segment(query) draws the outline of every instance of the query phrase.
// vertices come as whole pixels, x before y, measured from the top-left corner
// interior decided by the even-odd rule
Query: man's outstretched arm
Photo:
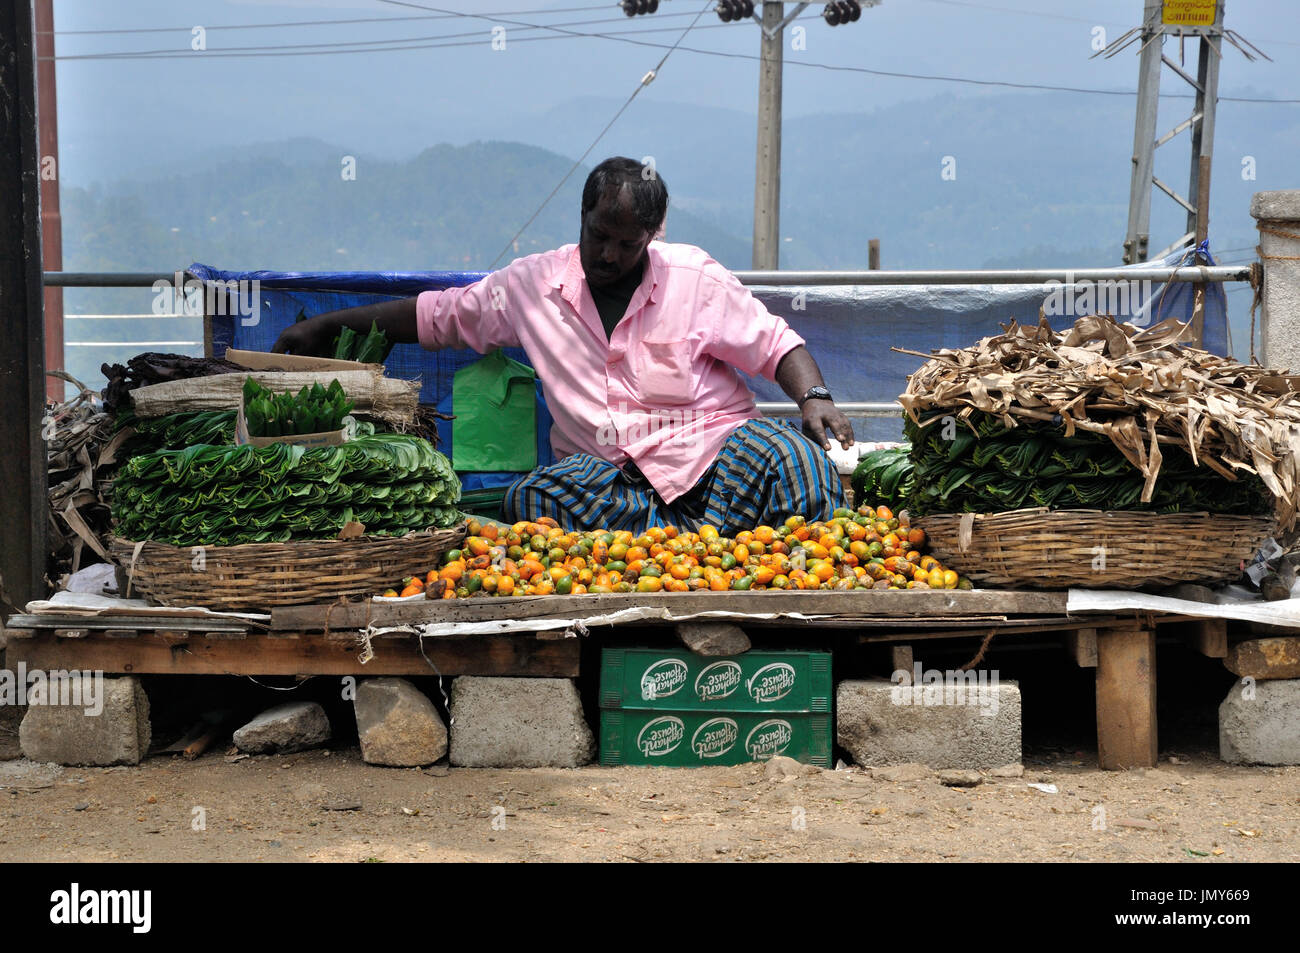
[[[328,312],[291,325],[280,335],[272,349],[274,353],[289,353],[316,356],[330,356],[335,339],[343,328],[347,327],[363,335],[369,332],[372,322],[394,343],[418,343],[416,308],[417,299],[413,297]]]
[[[811,399],[802,403],[803,432],[829,452],[831,446],[828,432],[846,449],[854,443],[852,427],[848,419],[831,400]],[[820,370],[806,347],[801,345],[789,351],[781,360],[776,369],[775,380],[787,395],[798,403],[811,387],[825,385]]]

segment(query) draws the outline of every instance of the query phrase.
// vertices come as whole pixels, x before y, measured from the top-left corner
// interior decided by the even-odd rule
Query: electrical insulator
[[[659,4],[659,0],[622,0],[620,5],[626,16],[630,17],[638,15],[651,14],[657,11]]]
[[[823,10],[823,17],[830,26],[857,21],[861,15],[861,4],[855,0],[837,0],[837,2],[827,3]]]
[[[720,20],[724,22],[735,21],[752,17],[754,13],[754,3],[750,0],[718,0],[715,8]]]

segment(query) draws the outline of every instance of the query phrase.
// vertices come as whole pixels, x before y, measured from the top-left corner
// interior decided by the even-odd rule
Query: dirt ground
[[[986,778],[973,788],[949,788],[932,777],[893,782],[853,767],[776,779],[761,765],[699,769],[629,768],[534,769],[386,768],[365,765],[355,747],[235,759],[223,749],[191,761],[159,755],[134,768],[64,768],[21,760],[0,762],[0,861],[295,861],[332,862],[460,861],[538,862],[553,861],[1160,861],[1208,864],[1300,860],[1300,768],[1229,767],[1208,752],[1185,754],[1154,769],[1102,773],[1083,752],[1027,758],[1022,778]],[[1031,782],[1056,786],[1055,795],[1029,787]]]

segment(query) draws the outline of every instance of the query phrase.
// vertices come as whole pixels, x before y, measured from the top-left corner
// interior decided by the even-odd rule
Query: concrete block
[[[574,767],[591,762],[596,750],[595,738],[584,718],[580,698],[572,680],[561,678],[464,677],[456,678],[451,691],[450,763],[457,766],[480,767]]]
[[[1257,192],[1253,195],[1250,207],[1250,215],[1259,220],[1300,222],[1300,190],[1274,190]]]
[[[1219,707],[1219,728],[1220,756],[1223,761],[1238,764],[1300,765],[1300,679],[1261,681],[1235,684]]]
[[[371,764],[404,767],[422,766],[436,762],[448,752],[448,731],[431,701],[410,682],[401,678],[372,678],[364,681],[358,686],[354,703],[354,709],[363,760]]]
[[[136,677],[108,678],[97,679],[100,688],[94,690],[98,696],[92,705],[87,705],[88,696],[84,687],[79,704],[50,704],[29,699],[30,704],[19,728],[19,740],[24,755],[33,761],[73,765],[136,765],[147,755],[151,739],[148,698]],[[56,686],[58,679],[50,679],[47,699],[51,701],[67,698]]]
[[[917,763],[933,768],[990,769],[1021,761],[1021,708],[1018,684],[988,680],[983,684],[948,684],[904,686],[882,679],[842,681],[837,688],[836,703],[837,740],[862,767]]]
[[[331,728],[323,708],[316,702],[291,702],[268,709],[234,732],[232,740],[239,750],[250,754],[267,753],[287,753],[317,747],[327,742],[331,736]]]

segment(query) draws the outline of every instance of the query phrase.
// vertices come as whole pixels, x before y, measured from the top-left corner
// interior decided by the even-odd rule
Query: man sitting
[[[561,527],[642,530],[651,525],[715,525],[725,536],[761,524],[778,525],[791,515],[823,520],[845,502],[840,478],[828,455],[830,434],[847,447],[853,442],[850,422],[836,407],[802,338],[752,296],[731,273],[696,246],[659,242],[669,198],[662,177],[631,159],[611,157],[592,170],[583,189],[579,243],[518,259],[470,286],[422,293],[413,298],[327,313],[289,327],[275,343],[275,352],[324,354],[343,326],[365,332],[373,321],[395,342],[418,342],[426,348],[469,347],[481,353],[512,346],[524,348],[543,385],[554,424],[550,438],[559,462],[528,473],[508,488],[503,508],[508,521],[553,517]],[[762,418],[737,370],[774,380],[801,406],[804,434],[787,423]]]

